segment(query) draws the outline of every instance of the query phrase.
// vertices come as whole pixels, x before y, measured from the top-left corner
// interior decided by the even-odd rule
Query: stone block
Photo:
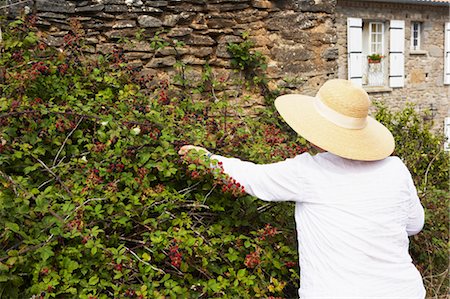
[[[191,34],[191,35],[184,37],[183,36],[180,40],[185,42],[187,45],[202,46],[211,46],[216,44],[215,40],[208,36],[202,35]]]
[[[203,65],[207,62],[206,61],[205,59],[202,59],[192,55],[188,55],[186,56],[185,56],[180,60],[184,63],[188,65]]]
[[[156,57],[174,56],[176,57],[189,53],[189,50],[185,47],[178,48],[170,47],[163,47],[165,48],[158,49],[155,54]]]
[[[84,12],[88,13],[93,12],[99,12],[103,10],[105,6],[102,4],[98,4],[94,5],[91,5],[79,7],[78,6],[75,10],[75,12],[83,13]]]
[[[132,20],[118,20],[107,24],[108,27],[112,27],[114,29],[133,28],[136,27],[136,21]]]
[[[113,53],[113,52],[116,48],[116,44],[114,43],[100,43],[102,44],[97,44],[96,49],[96,50],[98,53],[107,54]]]
[[[177,37],[186,36],[193,32],[193,29],[184,27],[180,27],[176,28],[172,28],[170,32],[166,35],[169,37]]]
[[[237,22],[236,21],[231,19],[216,18],[212,18],[207,20],[207,24],[208,28],[219,29],[227,28],[231,28],[237,24]]]
[[[159,19],[155,17],[147,15],[143,15],[138,17],[138,22],[140,26],[145,28],[152,27],[161,27],[162,25],[162,21]]]
[[[125,53],[124,54],[124,58],[127,60],[138,60],[136,59],[143,60],[147,60],[153,58],[153,53],[137,52],[127,52]]]
[[[68,13],[74,13],[76,8],[75,4],[67,1],[61,0],[36,0],[36,10],[39,11],[49,12]]]
[[[268,0],[252,0],[252,6],[256,8],[265,9],[272,9],[274,6],[272,2]]]
[[[331,48],[326,48],[321,55],[321,57],[327,60],[334,60],[338,58],[339,54],[338,48],[334,47],[329,47]]]
[[[123,49],[126,51],[143,52],[154,52],[154,48],[152,47],[151,47],[150,43],[143,41],[132,41],[123,45]]]
[[[39,18],[52,19],[67,19],[67,15],[63,14],[61,14],[50,12],[44,12],[40,13],[37,13],[37,15]]]
[[[243,10],[250,7],[250,5],[246,3],[235,4],[235,3],[212,4],[210,4],[208,0],[207,9],[208,11],[217,12],[221,12],[238,11]]]
[[[428,51],[430,56],[433,57],[442,57],[443,55],[443,49],[441,47],[434,45],[428,45],[427,48]]]
[[[167,57],[157,58],[150,59],[152,60],[147,64],[144,66],[147,68],[156,68],[163,67],[172,66],[176,63],[176,59],[174,57],[170,56]]]
[[[137,7],[125,5],[105,5],[104,11],[110,13],[118,13],[135,12],[139,13],[144,12],[150,12],[159,13],[163,12],[161,9],[153,7]]]
[[[203,58],[206,57],[210,56],[213,52],[214,51],[212,47],[191,47],[190,49],[189,47],[188,53],[197,57]]]
[[[421,69],[413,69],[411,70],[410,71],[410,83],[413,84],[417,84],[425,82],[426,78],[424,71]]]
[[[111,39],[119,39],[125,37],[134,37],[136,32],[134,29],[117,29],[119,30],[114,30],[108,31],[104,33],[105,35],[106,36]]]

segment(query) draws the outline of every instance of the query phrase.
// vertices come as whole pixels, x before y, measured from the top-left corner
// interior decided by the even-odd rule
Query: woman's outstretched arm
[[[235,158],[229,158],[218,155],[213,155],[203,148],[189,145],[182,147],[179,152],[181,155],[185,154],[190,150],[196,150],[204,153],[212,158],[222,162],[223,171],[234,179],[244,187],[246,193],[267,201],[299,201],[299,187],[301,180],[299,173],[299,164],[300,156],[293,159],[288,159],[284,161],[270,164],[257,164],[245,161]]]

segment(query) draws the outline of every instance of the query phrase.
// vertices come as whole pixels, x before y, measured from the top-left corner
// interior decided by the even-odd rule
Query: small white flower
[[[80,160],[83,162],[87,162],[87,160],[86,156],[83,156]]]
[[[136,127],[131,130],[132,134],[137,135],[139,135],[141,131],[140,127]]]
[[[108,121],[105,121],[101,122],[102,127],[103,126],[106,126],[108,123]]]

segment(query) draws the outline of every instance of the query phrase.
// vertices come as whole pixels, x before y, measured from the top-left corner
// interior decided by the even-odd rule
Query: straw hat
[[[315,145],[338,156],[354,160],[371,161],[380,160],[387,157],[393,152],[395,145],[393,136],[387,128],[373,118],[368,115],[370,101],[367,93],[361,88],[346,80],[334,79],[326,82],[319,90],[315,97],[296,94],[284,95],[277,98],[275,104],[278,111],[289,126],[302,136]]]

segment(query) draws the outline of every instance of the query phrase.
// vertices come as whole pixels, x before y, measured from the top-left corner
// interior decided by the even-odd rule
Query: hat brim
[[[291,128],[310,142],[319,147],[336,155],[353,160],[370,161],[381,160],[391,155],[395,147],[394,139],[390,131],[383,125],[369,115],[367,125],[362,129],[349,129],[338,126],[325,118],[317,112],[314,102],[316,98],[309,96],[294,94],[279,96],[275,101],[275,106],[282,117]]]

